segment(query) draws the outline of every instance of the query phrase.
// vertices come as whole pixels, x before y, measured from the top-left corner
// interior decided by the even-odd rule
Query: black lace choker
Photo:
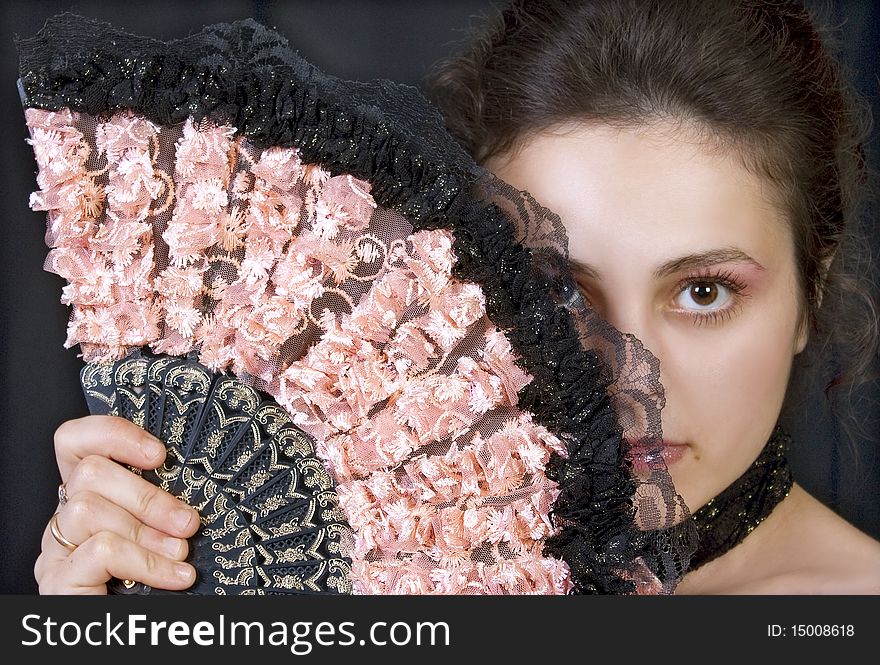
[[[737,545],[762,522],[789,493],[793,482],[786,454],[792,439],[778,425],[760,454],[748,469],[735,481],[707,504],[693,514],[699,537],[699,544],[691,560],[689,570],[694,570],[724,554]]]

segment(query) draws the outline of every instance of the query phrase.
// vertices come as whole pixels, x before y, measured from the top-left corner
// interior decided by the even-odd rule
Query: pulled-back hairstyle
[[[748,169],[773,183],[778,203],[790,222],[799,277],[801,323],[810,327],[812,356],[834,360],[826,390],[841,383],[853,386],[868,379],[876,355],[878,322],[867,251],[858,223],[869,174],[863,148],[871,116],[847,83],[841,67],[803,5],[786,0],[541,0],[515,0],[473,33],[462,51],[437,65],[428,80],[429,93],[444,113],[449,130],[481,163],[514,150],[533,134],[565,122],[584,121],[632,127],[663,119],[688,123],[722,146],[733,148]]]

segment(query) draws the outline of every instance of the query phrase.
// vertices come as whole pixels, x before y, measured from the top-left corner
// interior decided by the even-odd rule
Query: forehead
[[[572,257],[593,261],[603,256],[619,258],[621,251],[645,264],[657,264],[673,255],[732,246],[740,247],[760,261],[772,263],[775,254],[791,254],[792,249],[788,225],[773,199],[771,186],[745,168],[738,155],[679,125],[657,123],[641,127],[619,128],[606,125],[581,123],[559,127],[533,136],[515,153],[487,165],[512,185],[530,192],[536,199],[560,215],[568,233]]]

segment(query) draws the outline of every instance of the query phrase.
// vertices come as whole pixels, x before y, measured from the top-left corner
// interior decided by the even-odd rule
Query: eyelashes
[[[695,326],[712,325],[719,325],[731,319],[739,313],[743,304],[750,294],[747,285],[733,272],[729,270],[712,271],[711,268],[688,275],[677,282],[668,296],[673,300],[672,313],[691,321]],[[607,295],[600,289],[595,289],[591,279],[580,275],[576,281],[577,288],[588,305],[607,317],[609,311],[609,307],[613,308],[613,301],[606,302]],[[700,309],[698,303],[694,302],[697,307],[682,306],[678,301],[691,289],[699,285],[704,294],[707,287],[715,287],[725,299],[724,305]],[[626,297],[618,293],[615,298]]]
[[[726,304],[720,307],[702,310],[683,307],[679,309],[686,317],[691,318],[695,326],[708,325],[717,325],[731,319],[739,310],[743,301],[747,296],[746,287],[731,271],[721,271],[691,275],[679,282],[676,292],[676,300],[696,286],[703,287],[701,289],[721,287],[728,295]]]

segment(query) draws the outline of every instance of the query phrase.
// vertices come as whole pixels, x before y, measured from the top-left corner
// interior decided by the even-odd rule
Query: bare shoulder
[[[819,594],[880,594],[880,543],[855,527],[812,496],[796,484],[786,502],[790,502],[778,525],[779,537],[778,545],[782,558],[776,561],[787,563],[765,579],[766,590],[762,593]]]

